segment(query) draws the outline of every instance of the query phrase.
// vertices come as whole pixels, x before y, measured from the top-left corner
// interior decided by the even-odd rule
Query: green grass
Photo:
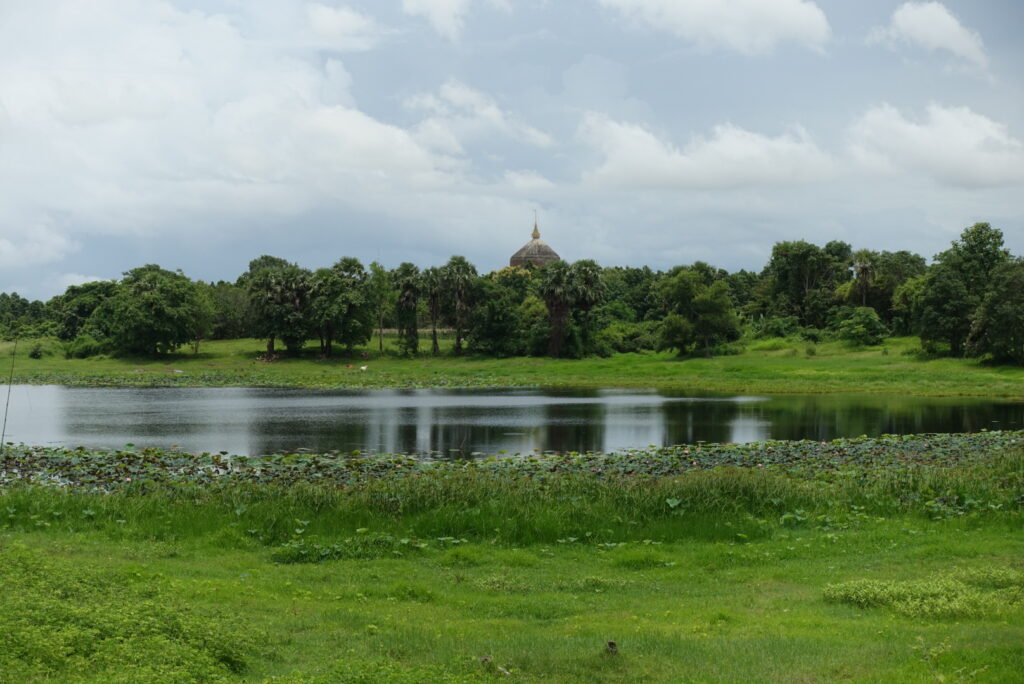
[[[518,467],[497,462],[471,467],[445,464],[407,471],[403,460],[373,471],[374,477],[339,479],[316,457],[283,457],[266,481],[225,479],[198,485],[157,476],[139,465],[179,470],[183,463],[153,450],[130,455],[53,452],[62,464],[78,458],[78,472],[96,479],[60,486],[52,462],[41,469],[4,462],[0,508],[0,681],[19,682],[515,682],[856,681],[861,682],[1016,681],[1024,667],[1024,456],[1016,432],[996,436],[955,436],[936,444],[933,437],[760,445],[763,452],[784,452],[763,466],[747,462],[755,446],[686,456],[719,459],[711,469],[674,470],[675,451],[608,457],[569,455]]]
[[[138,385],[286,386],[320,388],[541,386],[546,387],[633,387],[729,393],[883,393],[924,396],[980,396],[1024,399],[1024,367],[994,366],[972,359],[920,359],[914,352],[919,347],[916,338],[889,339],[882,347],[852,348],[836,342],[814,345],[815,353],[808,356],[806,342],[791,340],[752,340],[743,354],[712,358],[677,359],[670,354],[626,354],[579,360],[535,358],[492,359],[471,357],[457,358],[447,354],[451,340],[444,340],[445,354],[437,358],[425,353],[411,360],[377,352],[375,343],[347,358],[343,353],[330,360],[318,360],[312,348],[299,358],[284,358],[270,363],[257,359],[264,347],[260,340],[239,340],[204,343],[200,354],[182,353],[162,358],[115,358],[65,359],[55,340],[44,344],[47,352],[41,360],[26,357],[32,343],[21,342],[14,374],[16,382],[56,384]],[[0,358],[9,357],[12,343],[1,343]]]

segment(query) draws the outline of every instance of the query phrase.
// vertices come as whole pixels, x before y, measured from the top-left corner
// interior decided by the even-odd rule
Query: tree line
[[[161,355],[210,339],[262,338],[268,355],[295,354],[315,340],[322,356],[331,357],[339,347],[345,354],[372,343],[383,354],[385,330],[394,331],[400,355],[440,354],[439,330],[452,336],[451,354],[572,357],[657,350],[706,355],[736,352],[741,337],[799,337],[813,342],[834,338],[861,345],[878,344],[889,335],[919,335],[925,353],[988,357],[1024,365],[1024,260],[1009,253],[999,230],[980,222],[968,228],[930,263],[910,251],[872,251],[834,240],[821,247],[802,240],[776,243],[763,270],[728,272],[701,261],[659,272],[646,267],[602,267],[593,261],[554,262],[542,267],[508,267],[481,275],[465,257],[453,256],[445,265],[422,269],[408,262],[389,270],[375,261],[366,267],[357,259],[345,256],[329,267],[311,270],[275,256],[260,256],[235,281],[202,282],[152,264],[132,269],[120,279],[75,285],[45,303],[0,293],[0,332],[5,338],[54,336],[63,341],[68,356],[83,357],[102,353]]]

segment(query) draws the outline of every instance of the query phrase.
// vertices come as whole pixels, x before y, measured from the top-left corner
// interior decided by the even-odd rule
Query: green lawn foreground
[[[494,387],[523,386],[599,388],[603,387],[628,387],[736,393],[827,393],[848,392],[885,393],[925,396],[979,396],[1024,399],[1024,368],[989,365],[974,359],[921,359],[914,353],[918,346],[917,338],[895,338],[878,347],[852,348],[840,343],[813,344],[783,339],[751,341],[742,355],[683,359],[668,354],[618,354],[611,357],[564,360],[528,357],[505,359],[421,355],[412,359],[377,353],[376,341],[347,357],[343,352],[328,360],[318,359],[312,344],[300,358],[283,357],[273,362],[258,360],[264,344],[259,340],[235,340],[204,343],[199,354],[184,352],[163,358],[115,358],[65,359],[56,341],[44,342],[42,359],[27,358],[33,342],[21,341],[14,371],[15,382],[39,384],[228,386],[283,386],[319,388]],[[0,343],[0,358],[10,358],[11,343]],[[451,340],[443,340],[446,350]]]
[[[193,456],[156,450],[103,454],[80,450],[14,449],[0,469],[0,682],[237,682],[422,684],[426,682],[1016,682],[1024,665],[1024,432],[785,443],[648,450],[622,456],[584,455],[436,464],[298,455],[228,464],[218,455]]]
[[[637,544],[605,549],[568,544],[509,549],[474,543],[409,559],[340,560],[318,565],[275,565],[260,552],[193,543],[113,541],[88,535],[5,534],[0,559],[5,565],[27,558],[46,578],[30,589],[5,578],[3,605],[17,599],[8,592],[64,593],[77,606],[53,608],[64,624],[63,634],[45,634],[34,646],[44,664],[19,670],[7,663],[5,682],[146,682],[217,681],[344,682],[673,682],[696,681],[867,682],[1018,681],[1024,666],[1024,618],[1020,606],[967,616],[920,617],[885,606],[866,608],[824,600],[825,585],[863,579],[936,583],[953,578],[1015,572],[1019,592],[1024,540],[1005,526],[975,526],[959,522],[887,521],[840,534],[804,529],[743,546],[725,543]],[[143,633],[148,621],[194,621],[191,648]],[[63,650],[106,631],[106,649],[100,656],[57,662]],[[983,596],[996,590],[967,586]],[[618,654],[607,653],[610,639],[616,642]],[[237,675],[221,666],[237,662]]]

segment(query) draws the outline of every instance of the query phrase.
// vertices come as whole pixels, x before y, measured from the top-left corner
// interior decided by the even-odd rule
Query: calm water
[[[6,440],[33,444],[119,448],[129,443],[141,446],[180,447],[184,450],[257,454],[296,450],[424,453],[525,452],[536,450],[603,450],[697,442],[741,442],[768,439],[818,439],[887,433],[950,432],[1024,428],[1024,403],[876,396],[699,397],[652,391],[622,390],[566,391],[522,390],[417,390],[325,391],[225,388],[100,389],[51,386],[15,386],[12,392]]]

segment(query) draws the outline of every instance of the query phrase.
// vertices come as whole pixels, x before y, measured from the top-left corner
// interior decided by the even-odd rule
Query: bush
[[[760,338],[769,338],[776,337],[781,338],[788,337],[797,333],[800,328],[799,321],[796,316],[788,316],[786,317],[778,317],[762,318],[754,322],[751,327],[754,336]]]
[[[826,332],[820,329],[808,327],[809,328],[804,328],[799,331],[799,337],[803,340],[808,342],[817,343],[821,342],[827,338]]]
[[[28,357],[32,359],[41,359],[43,356],[43,349],[42,344],[37,342],[33,346],[28,353]]]
[[[104,345],[88,334],[81,334],[73,340],[65,345],[64,349],[66,358],[85,358],[98,355],[105,351]]]
[[[884,340],[888,332],[886,327],[872,307],[858,307],[845,319],[839,322],[837,326],[837,334],[840,339],[858,345],[878,345]]]
[[[601,332],[602,339],[616,352],[623,353],[653,351],[657,348],[658,343],[659,321],[646,321],[635,323],[620,321],[615,321]]]

